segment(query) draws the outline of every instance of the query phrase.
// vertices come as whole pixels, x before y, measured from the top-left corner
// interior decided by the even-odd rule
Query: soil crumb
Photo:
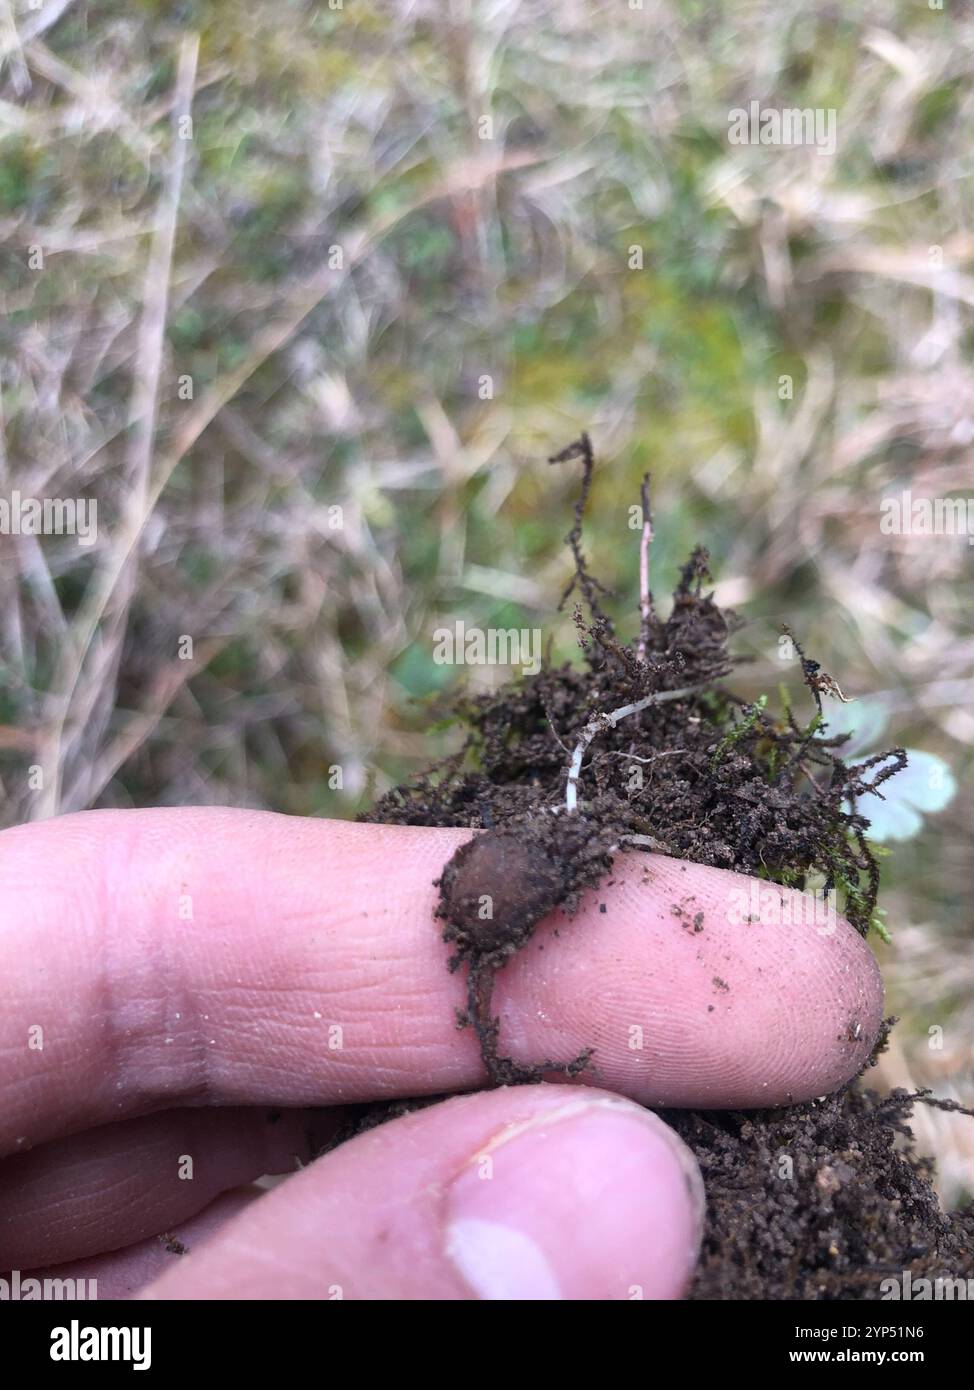
[[[974,1204],[951,1216],[942,1212],[933,1186],[931,1166],[915,1154],[909,1120],[913,1107],[929,1097],[897,1090],[885,1097],[858,1085],[824,1099],[773,1111],[725,1112],[664,1111],[661,1116],[682,1136],[700,1163],[707,1195],[706,1229],[691,1298],[707,1300],[880,1300],[895,1280],[902,1296],[903,1275],[910,1273],[914,1297],[923,1296],[917,1282],[974,1278]]]

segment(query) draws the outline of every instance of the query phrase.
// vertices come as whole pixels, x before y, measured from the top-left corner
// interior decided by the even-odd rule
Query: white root
[[[597,735],[606,729],[615,727],[621,720],[656,704],[685,698],[702,688],[702,683],[690,687],[653,693],[640,700],[620,707],[608,713],[601,713],[593,717],[583,729],[572,756],[567,781],[565,802],[569,814],[577,811],[577,790],[583,758],[586,750]]]
[[[653,536],[651,514],[649,506],[649,474],[643,480],[641,494],[643,517],[643,523],[640,542],[639,560],[640,612],[640,631],[637,649],[637,655],[640,660],[645,661],[648,635],[652,618],[652,605],[649,586],[649,551]]]

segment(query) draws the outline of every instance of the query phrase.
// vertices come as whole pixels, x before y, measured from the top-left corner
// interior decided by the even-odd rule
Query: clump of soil
[[[530,938],[537,923],[557,906],[573,912],[581,889],[597,882],[611,866],[611,832],[586,816],[541,815],[486,832],[461,846],[448,862],[439,881],[441,893],[437,916],[445,920],[444,939],[458,947],[448,966],[454,970],[467,963],[468,1008],[457,1015],[459,1027],[473,1025],[481,1045],[482,1055],[493,1085],[535,1081],[547,1073],[581,1074],[593,1055],[589,1048],[567,1063],[548,1059],[526,1067],[498,1053],[498,1020],[489,1015],[492,977]]]
[[[853,1086],[821,1100],[776,1110],[744,1113],[679,1111],[660,1112],[698,1157],[707,1193],[707,1217],[702,1249],[691,1296],[698,1299],[815,1300],[881,1300],[885,1278],[899,1282],[909,1270],[915,1298],[934,1297],[932,1283],[925,1295],[919,1280],[974,1278],[974,1204],[949,1217],[941,1209],[932,1182],[932,1167],[914,1154],[909,1119],[915,1103],[929,1103],[953,1110],[960,1107],[898,1089],[883,1099],[874,1090]]]
[[[571,914],[583,889],[603,879],[617,850],[641,848],[757,876],[788,887],[837,893],[846,918],[865,936],[877,924],[878,864],[866,838],[869,822],[858,803],[906,764],[899,747],[849,767],[841,754],[848,735],[828,736],[821,695],[844,697],[836,682],[792,640],[806,690],[807,714],[744,701],[727,684],[735,665],[727,644],[740,623],[708,593],[708,552],[699,546],[683,566],[668,616],[660,617],[647,583],[652,530],[647,479],[643,482],[639,633],[624,644],[602,606],[603,588],[588,570],[580,540],[595,465],[589,438],[585,434],[549,462],[582,461],[582,485],[568,542],[575,571],[561,602],[578,593],[574,616],[585,667],[551,666],[488,695],[455,697],[450,714],[467,732],[459,752],[382,797],[365,819],[398,824],[469,827],[485,832],[461,847],[443,869],[437,914],[454,952],[449,968],[466,970],[468,1003],[457,1024],[474,1027],[492,1084],[536,1081],[551,1073],[582,1074],[593,1054],[521,1065],[503,1054],[490,999],[494,973],[510,965],[541,919],[559,906]],[[880,1100],[855,1088],[823,1102],[743,1115],[684,1112],[667,1116],[698,1155],[709,1190],[709,1227],[696,1292],[698,1297],[868,1297],[880,1265],[921,1270],[942,1260],[959,1276],[961,1225],[940,1214],[925,1168],[893,1143],[906,1134],[911,1097]],[[784,1150],[794,1155],[795,1174],[788,1182],[773,1177],[771,1158]]]

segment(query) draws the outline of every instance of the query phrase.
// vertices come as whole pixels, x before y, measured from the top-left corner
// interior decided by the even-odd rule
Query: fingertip
[[[585,1046],[595,1049],[589,1080],[654,1106],[732,1108],[787,1104],[830,1092],[853,1076],[868,1056],[882,1019],[883,987],[875,956],[859,934],[833,911],[819,918],[811,897],[730,872],[660,856],[620,855],[607,882],[588,895],[576,918],[553,917],[543,924],[511,969],[499,973],[494,997],[507,1047],[519,1061],[575,1055]]]
[[[446,1204],[445,1245],[447,1256],[474,1297],[484,1300],[656,1300],[680,1297],[689,1282],[699,1249],[704,1204],[702,1183],[695,1159],[679,1138],[652,1113],[623,1100],[592,1094],[502,1133],[466,1164],[452,1182]]]

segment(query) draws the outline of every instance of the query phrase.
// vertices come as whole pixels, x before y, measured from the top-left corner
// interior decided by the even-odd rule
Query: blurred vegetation
[[[894,1003],[913,1031],[898,1074],[949,1089],[970,1079],[974,1010],[972,935],[973,549],[961,539],[880,534],[882,497],[974,495],[974,376],[970,363],[974,285],[970,153],[974,145],[974,17],[970,3],[713,3],[612,0],[418,0],[248,3],[49,0],[12,6],[0,33],[0,375],[4,394],[0,494],[97,498],[99,543],[0,537],[0,774],[7,822],[95,805],[220,802],[344,816],[451,744],[426,732],[448,670],[432,663],[433,630],[442,624],[541,627],[559,660],[576,650],[570,615],[553,612],[571,565],[563,546],[578,479],[543,459],[586,427],[601,458],[584,544],[624,632],[635,628],[636,538],[628,523],[643,471],[653,474],[653,589],[664,594],[693,543],[709,545],[719,598],[745,612],[743,695],[800,683],[776,643],[784,619],[846,690],[886,702],[893,739],[942,754],[962,784],[954,805],[886,862]],[[728,112],[755,98],[766,107],[835,107],[837,150],[729,145]],[[931,1144],[950,1134],[945,1184],[973,1186],[974,1144],[950,1116],[929,1116]],[[459,673],[475,686],[505,675],[479,667]],[[944,1026],[944,1050],[927,1047],[928,1028]]]

